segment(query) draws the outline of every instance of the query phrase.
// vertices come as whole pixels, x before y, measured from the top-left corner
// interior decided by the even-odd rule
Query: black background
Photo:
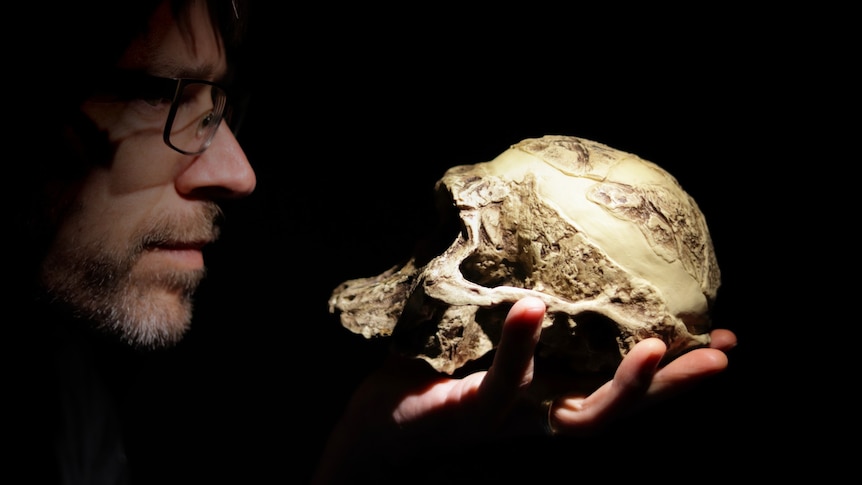
[[[796,122],[811,106],[787,86],[806,51],[804,43],[789,32],[762,30],[771,18],[748,11],[665,11],[609,5],[606,9],[518,7],[487,10],[415,6],[408,10],[391,9],[258,6],[253,15],[248,82],[254,94],[239,138],[259,176],[255,194],[228,206],[223,238],[207,255],[210,274],[199,294],[196,321],[187,341],[154,359],[140,386],[141,434],[172,430],[150,457],[152,474],[173,466],[195,477],[216,476],[254,482],[259,478],[306,477],[329,429],[356,383],[380,362],[386,345],[352,336],[327,310],[331,289],[346,279],[377,274],[402,259],[430,222],[433,184],[449,166],[488,161],[518,141],[547,134],[566,134],[592,139],[656,162],[674,175],[699,204],[710,227],[723,277],[714,322],[737,333],[740,345],[730,353],[730,369],[694,391],[619,424],[605,437],[582,441],[512,444],[467,458],[439,455],[438,472],[416,470],[421,478],[441,473],[457,484],[460,474],[488,479],[545,474],[547,464],[559,462],[577,478],[615,452],[626,455],[614,473],[652,475],[664,480],[694,472],[717,478],[805,466],[797,436],[817,443],[813,425],[786,409],[800,404],[796,388],[810,370],[810,355],[794,337],[794,322],[806,317],[791,288],[776,301],[776,287],[786,287],[787,233],[797,214],[777,209],[788,204],[788,179],[807,134]],[[471,462],[454,474],[452,462]]]

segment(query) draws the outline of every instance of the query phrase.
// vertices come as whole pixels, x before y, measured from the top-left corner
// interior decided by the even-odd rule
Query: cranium
[[[440,254],[423,255],[417,250],[409,260],[373,277],[349,280],[336,287],[329,301],[330,312],[339,314],[342,326],[367,338],[391,336],[396,352],[426,360],[435,370],[450,374],[494,349],[506,312],[515,301],[530,294],[544,300],[547,310],[537,355],[563,363],[578,372],[604,372],[614,369],[637,342],[649,337],[659,337],[669,346],[666,361],[709,343],[710,313],[720,282],[720,274],[705,218],[693,198],[684,191],[674,177],[654,163],[594,141],[568,136],[544,136],[515,144],[491,161],[449,168],[435,186],[442,220],[459,226]]]

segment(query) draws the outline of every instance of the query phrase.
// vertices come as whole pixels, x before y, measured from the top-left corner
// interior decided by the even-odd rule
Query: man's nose
[[[252,193],[256,185],[256,176],[241,146],[226,124],[222,123],[208,148],[201,154],[177,177],[176,182],[177,189],[180,193],[189,195],[201,192],[213,192],[207,197],[216,198],[238,198],[246,196]]]

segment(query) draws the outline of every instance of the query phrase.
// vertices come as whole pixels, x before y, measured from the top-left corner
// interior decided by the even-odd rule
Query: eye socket
[[[213,121],[214,117],[215,119],[215,115],[213,112],[209,112],[202,120],[201,123],[201,127],[204,128],[208,127]]]
[[[226,111],[227,105],[227,94],[224,88],[213,82],[203,80],[183,79],[179,81],[178,95],[172,106],[165,128],[165,141],[168,145],[181,153],[192,155],[200,153],[207,148],[215,135]]]
[[[107,102],[125,102],[139,107],[134,113],[140,117],[140,123],[154,123],[159,121],[164,123],[163,139],[168,146],[181,153],[188,155],[198,154],[207,149],[223,119],[236,134],[226,88],[217,82],[203,79],[157,77],[142,71],[112,69],[94,77],[91,100]]]
[[[203,116],[200,120],[197,129],[197,136],[202,137],[207,136],[206,134],[211,130],[210,126],[215,122],[216,116],[214,112],[210,111]]]

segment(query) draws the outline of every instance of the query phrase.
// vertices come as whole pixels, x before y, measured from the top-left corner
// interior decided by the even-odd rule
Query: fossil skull
[[[329,301],[330,312],[339,314],[342,326],[367,338],[391,337],[396,352],[426,360],[435,370],[450,374],[491,351],[499,338],[502,322],[512,303],[529,294],[541,298],[548,306],[537,355],[563,363],[578,372],[604,372],[614,369],[637,341],[658,336],[669,346],[666,361],[709,343],[710,313],[720,282],[720,274],[705,218],[698,207],[673,176],[652,162],[594,141],[568,136],[546,136],[517,143],[489,162],[451,167],[435,185],[442,221],[458,226],[437,254],[424,255],[419,249],[405,264],[396,265],[377,276],[349,280],[335,288]]]

